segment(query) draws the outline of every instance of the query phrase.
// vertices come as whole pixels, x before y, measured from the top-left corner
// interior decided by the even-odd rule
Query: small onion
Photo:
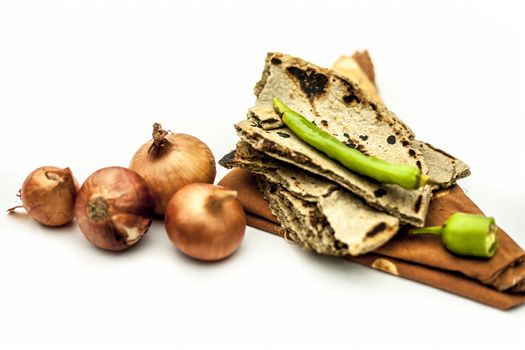
[[[164,214],[168,202],[176,191],[191,183],[213,183],[216,175],[215,159],[209,147],[199,139],[190,135],[173,133],[163,130],[160,124],[154,123],[153,128],[152,139],[139,148],[133,157],[129,167],[143,177],[156,197],[155,214]]]
[[[171,198],[166,209],[165,218],[165,224],[168,235],[175,246],[187,255],[197,259],[211,261],[222,259],[232,254],[239,246],[244,236],[246,225],[246,219],[242,204],[237,198],[237,192],[216,185],[196,183],[186,186],[180,190]]]
[[[74,217],[74,209],[78,186],[69,168],[62,169],[57,167],[49,166],[45,166],[36,169],[27,176],[20,191],[20,197],[24,208],[33,219],[42,224],[48,226],[61,226],[70,222]],[[7,210],[12,213],[18,206]]]
[[[89,176],[82,186],[78,194],[75,209],[76,218],[81,230],[89,241],[94,245],[105,250],[118,251],[126,249],[140,241],[151,225],[154,205],[154,198],[145,181],[136,173],[126,168],[118,167],[107,167],[99,170]]]

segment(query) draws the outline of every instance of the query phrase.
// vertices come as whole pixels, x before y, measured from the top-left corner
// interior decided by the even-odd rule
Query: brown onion
[[[129,167],[143,177],[156,197],[155,213],[164,214],[168,202],[176,191],[191,183],[213,183],[216,175],[215,159],[207,145],[197,138],[190,135],[173,133],[163,130],[160,124],[156,123],[153,126],[153,138],[138,149],[133,157]]]
[[[165,218],[165,224],[168,235],[175,246],[187,255],[197,259],[210,261],[222,259],[232,254],[239,246],[244,236],[246,225],[246,219],[242,204],[237,198],[237,192],[213,185],[196,183],[186,186],[180,190],[171,198],[166,209]]]
[[[76,218],[81,230],[89,241],[96,246],[105,250],[118,251],[123,250],[137,243],[148,230],[151,224],[154,206],[154,198],[145,181],[137,174],[131,170],[120,167],[107,167],[99,170],[89,176],[82,186],[78,194],[75,208]]]
[[[51,226],[61,226],[70,222],[74,217],[74,209],[78,186],[69,168],[62,169],[57,167],[45,166],[37,169],[30,173],[25,180],[20,191],[20,197],[24,208],[33,219],[44,225]],[[9,209],[9,212],[13,212],[17,207]]]

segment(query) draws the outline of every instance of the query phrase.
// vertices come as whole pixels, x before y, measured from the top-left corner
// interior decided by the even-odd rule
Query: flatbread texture
[[[273,108],[273,98],[277,97],[318,126],[350,147],[393,163],[413,165],[439,183],[434,188],[451,186],[458,178],[469,175],[469,169],[463,162],[423,142],[417,141],[412,130],[384,106],[378,95],[373,76],[373,66],[367,51],[353,55],[341,57],[335,66],[336,71],[321,68],[298,58],[279,53],[269,53],[266,58],[264,71],[254,90],[257,97],[256,105],[249,109],[247,119],[234,125],[241,140],[235,150],[225,156],[219,163],[227,168],[240,167],[257,174],[257,182],[273,214],[278,218],[288,238],[303,247],[323,254],[340,256],[365,254],[386,243],[398,230],[401,223],[421,227],[424,221],[432,194],[432,188],[428,186],[415,190],[406,190],[396,185],[382,184],[352,172],[296,137],[284,124]],[[355,71],[362,72],[356,76]]]
[[[413,142],[413,146],[420,150],[429,168],[427,175],[432,179],[437,182],[436,187],[440,189],[444,189],[449,187],[456,183],[457,180],[468,176],[471,174],[470,169],[467,164],[447,153],[427,143],[415,140]]]
[[[236,149],[225,156],[218,163],[227,168],[239,167],[260,175],[264,175],[270,182],[279,184],[299,198],[309,202],[315,202],[319,198],[327,195],[340,187],[336,184],[302,170],[292,165],[279,161],[253,149],[250,145],[241,141],[237,145]]]
[[[396,185],[383,185],[352,172],[299,139],[284,126],[277,127],[280,119],[273,110],[273,97],[279,97],[289,106],[303,115],[318,126],[349,146],[369,155],[375,156],[393,163],[406,164],[418,167],[425,172],[429,171],[420,151],[412,146],[413,133],[409,128],[383,105],[375,102],[355,83],[330,70],[321,68],[297,58],[278,53],[272,53],[267,56],[265,68],[261,79],[254,88],[257,99],[256,106],[249,111],[249,119],[236,124],[237,132],[240,138],[256,149],[283,161],[288,162],[338,183],[366,201],[370,205],[398,217],[402,222],[418,226],[423,226],[431,195],[431,189],[427,186],[417,190],[406,190]]]
[[[429,169],[428,174],[433,180],[437,182],[434,188],[444,189],[451,186],[459,179],[469,176],[471,173],[469,168],[465,163],[451,155],[427,143],[415,140],[413,140],[414,147],[419,148]],[[383,103],[379,96],[377,87],[375,83],[375,78],[374,67],[368,51],[356,51],[352,56],[342,56],[336,61],[332,67],[336,72],[358,83],[368,94],[370,98],[379,104]]]
[[[431,195],[431,189],[427,186],[417,190],[406,190],[396,185],[381,184],[356,174],[352,172],[337,162],[327,157],[298,138],[286,128],[267,130],[262,129],[253,120],[245,120],[236,124],[237,133],[240,138],[254,148],[272,157],[291,164],[339,184],[363,199],[371,206],[387,212],[397,217],[404,223],[408,223],[418,227],[423,225]]]
[[[417,166],[426,172],[426,165],[423,160],[420,151],[411,147],[409,139],[414,136],[411,130],[399,119],[383,105],[375,103],[358,84],[339,75],[333,71],[319,67],[297,58],[278,53],[272,53],[267,56],[264,72],[261,79],[254,88],[257,99],[256,106],[258,110],[265,108],[269,111],[273,111],[273,97],[278,97],[286,103],[289,107],[298,112],[314,123],[320,128],[330,133],[340,141],[367,154],[376,156],[389,162]],[[257,115],[257,111],[252,110],[253,114]],[[276,119],[281,119],[275,113]]]
[[[340,256],[351,255],[355,256],[369,252],[387,242],[399,229],[399,220],[393,216],[374,210],[350,192],[333,183],[309,174],[294,166],[270,158],[262,153],[255,150],[244,142],[240,142],[235,150],[221,159],[220,164],[228,168],[239,167],[247,169],[258,175],[258,183],[273,214],[278,218],[289,237],[301,246],[322,254]]]

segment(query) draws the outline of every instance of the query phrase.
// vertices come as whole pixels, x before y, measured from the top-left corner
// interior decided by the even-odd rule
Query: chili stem
[[[409,234],[432,234],[441,235],[442,231],[442,226],[429,226],[431,227],[426,227],[414,229],[410,230]]]

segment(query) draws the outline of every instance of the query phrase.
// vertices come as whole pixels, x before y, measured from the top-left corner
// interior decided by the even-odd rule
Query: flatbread
[[[466,164],[429,144],[415,140],[414,133],[398,118],[383,105],[368,72],[353,79],[348,79],[333,71],[321,68],[297,58],[277,53],[270,53],[267,57],[264,71],[255,88],[257,103],[248,111],[248,119],[234,125],[241,140],[236,149],[218,162],[227,168],[242,167],[257,174],[257,181],[272,212],[280,221],[289,238],[304,248],[328,255],[360,255],[375,249],[388,241],[398,230],[400,222],[422,227],[431,196],[430,186],[411,191],[395,185],[380,184],[373,180],[354,173],[297,138],[282,122],[273,109],[273,98],[278,97],[305,117],[349,146],[369,155],[377,156],[389,162],[416,166],[426,173],[442,187],[446,187],[470,173]],[[369,55],[365,53],[356,70],[364,63],[374,72]]]
[[[319,254],[340,256],[345,255],[344,252],[338,252],[335,248],[335,242],[332,229],[328,224],[325,217],[319,211],[315,203],[310,203],[302,200],[294,196],[288,191],[277,184],[272,183],[263,176],[259,175],[257,179],[258,184],[265,198],[268,202],[271,210],[281,223],[281,225],[299,245],[307,249],[315,250]]]
[[[321,197],[318,202],[318,207],[321,213],[325,215],[328,222],[334,232],[334,238],[338,241],[345,244],[349,254],[354,256],[372,251],[384,244],[393,237],[399,228],[399,220],[392,216],[382,212],[374,211],[367,205],[356,197],[344,190],[337,190],[324,197]]]
[[[358,196],[371,206],[399,218],[402,223],[408,223],[419,227],[423,226],[431,195],[431,191],[428,186],[415,190],[406,190],[396,185],[381,184],[353,173],[339,163],[327,157],[299,139],[286,128],[263,130],[254,120],[244,120],[235,125],[239,137],[255,149],[268,155],[323,177],[340,185]]]
[[[432,180],[436,181],[435,188],[440,189],[446,188],[451,186],[458,180],[470,175],[470,169],[465,163],[453,156],[427,143],[415,140],[413,140],[413,147],[420,150],[429,169],[428,174]],[[383,103],[378,94],[377,88],[375,84],[375,77],[373,64],[367,50],[355,53],[351,56],[342,56],[336,61],[332,67],[336,72],[358,83],[362,89],[366,91],[373,100],[378,103]]]
[[[308,202],[315,202],[321,197],[327,195],[333,191],[340,188],[337,184],[288,164],[269,157],[262,153],[257,151],[246,143],[241,141],[237,145],[236,149],[223,157],[218,163],[227,168],[239,167],[250,171],[256,174],[264,175],[270,182],[279,184],[296,196]]]
[[[270,111],[273,111],[273,100],[276,96],[293,109],[342,142],[365,153],[393,163],[410,165],[421,168],[425,173],[427,169],[420,151],[410,145],[415,135],[406,125],[382,104],[376,102],[356,83],[328,69],[322,68],[298,58],[279,53],[268,53],[261,80],[256,84],[255,93],[257,97],[256,106],[257,110],[251,109],[252,114],[257,115],[259,110],[266,109],[265,117],[260,119],[268,119]],[[280,119],[275,113],[276,119]]]
[[[332,71],[320,68],[303,60],[279,53],[268,53],[262,78],[256,85],[255,92],[258,97],[256,105],[249,110],[249,118],[255,119],[261,127],[267,130],[284,127],[280,117],[273,111],[272,100],[276,95],[320,127],[348,145],[370,155],[374,155],[389,162],[417,166],[430,176],[436,183],[435,188],[447,188],[460,179],[470,175],[470,170],[464,162],[426,143],[416,140],[413,132],[398,118],[384,107],[370,78],[373,67],[369,54],[365,52],[347,56],[342,56],[333,67],[341,76]],[[369,70],[363,74],[363,66]]]
[[[470,169],[467,164],[451,155],[435,147],[428,143],[414,140],[412,145],[420,150],[426,163],[428,166],[428,176],[436,182],[435,188],[444,189],[449,187],[456,183],[457,180],[469,176],[471,173]]]
[[[343,256],[344,255],[360,255],[375,249],[385,243],[397,232],[399,225],[399,219],[371,208],[354,195],[338,186],[315,176],[310,175],[298,168],[269,158],[263,154],[252,149],[244,143],[240,142],[235,150],[221,159],[219,163],[228,168],[241,167],[249,170],[258,175],[258,181],[265,197],[269,204],[272,211],[280,221],[282,226],[298,244],[322,254]]]

